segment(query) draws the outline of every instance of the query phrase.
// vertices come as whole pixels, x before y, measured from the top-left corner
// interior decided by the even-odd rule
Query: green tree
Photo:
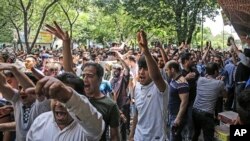
[[[123,1],[123,5],[128,13],[135,19],[141,20],[143,26],[147,28],[152,26],[158,28],[174,26],[178,41],[180,42],[186,39],[190,43],[192,40],[193,32],[195,31],[196,25],[202,19],[202,15],[205,16],[212,17],[216,15],[217,1],[215,0],[143,0],[145,1],[137,0],[126,0],[128,1]]]
[[[30,53],[36,42],[39,33],[42,27],[44,21],[51,7],[52,7],[60,0],[14,0],[16,1],[10,0],[6,0],[8,1],[3,1],[2,6],[3,7],[1,15],[8,23],[12,24],[12,26],[16,31],[18,35],[20,42],[20,31],[23,31],[24,35],[24,40],[27,53]],[[31,32],[35,32],[35,36],[33,41],[29,42],[29,37]]]

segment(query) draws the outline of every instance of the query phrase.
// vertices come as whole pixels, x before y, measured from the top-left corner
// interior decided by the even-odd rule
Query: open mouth
[[[84,90],[89,90],[90,89],[90,85],[89,84],[85,84],[84,86]]]
[[[54,112],[56,117],[58,120],[62,120],[65,119],[65,118],[67,114],[66,112],[60,111],[56,111]]]
[[[24,95],[20,95],[21,100],[22,99],[25,99],[29,96]]]
[[[142,81],[146,80],[144,79],[146,78],[141,76],[138,78]]]

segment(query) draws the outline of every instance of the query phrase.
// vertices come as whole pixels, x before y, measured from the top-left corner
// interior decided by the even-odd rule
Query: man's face
[[[72,118],[67,110],[59,101],[52,99],[51,102],[51,109],[54,115],[55,120],[58,125],[63,125],[67,126],[72,120]]]
[[[114,68],[114,66],[112,70],[113,74],[113,77],[119,77],[121,73],[121,68]]]
[[[46,75],[51,76],[57,76],[59,71],[59,68],[57,67],[51,67],[49,68],[48,69],[48,74]]]
[[[159,57],[158,60],[158,66],[160,69],[164,68],[164,64],[165,66],[164,61],[162,57]]]
[[[96,69],[94,66],[88,66],[84,68],[82,78],[83,78],[84,86],[84,90],[86,95],[92,95],[98,93],[99,93],[99,87],[102,80],[99,78],[98,77],[96,73],[97,70]]]
[[[18,89],[18,82],[14,76],[13,77],[9,76],[6,76],[6,80],[9,85],[13,88]]]
[[[148,69],[146,68],[141,67],[140,69],[139,67],[138,74],[138,79],[139,77],[138,81],[139,81],[141,85],[147,85],[152,82],[152,80],[149,75]]]
[[[168,77],[171,78],[173,77],[171,70],[167,65],[165,72],[166,71]]]
[[[214,61],[213,59],[214,63],[218,63],[216,64],[220,65],[220,58],[214,57]]]
[[[30,69],[35,66],[35,60],[33,58],[29,57],[25,59],[25,65],[26,69]]]

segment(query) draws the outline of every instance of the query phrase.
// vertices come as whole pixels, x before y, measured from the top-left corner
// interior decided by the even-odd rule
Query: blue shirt
[[[179,99],[179,94],[189,94],[189,87],[188,83],[180,83],[175,80],[173,80],[170,82],[169,95],[169,100],[168,105],[169,113],[172,115],[176,115],[178,114],[181,102],[180,97]]]
[[[224,67],[225,75],[225,83],[227,88],[232,88],[234,84],[233,78],[235,66],[232,62],[230,62]]]
[[[110,82],[106,80],[102,80],[101,84],[99,88],[100,92],[104,94],[104,95],[108,95],[107,94],[112,92],[111,86]]]

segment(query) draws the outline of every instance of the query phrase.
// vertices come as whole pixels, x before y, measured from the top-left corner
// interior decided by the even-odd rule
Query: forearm
[[[6,123],[1,123],[0,126],[0,131],[4,131],[2,132],[7,131],[15,131],[16,125],[16,123],[14,122],[8,122]]]
[[[16,91],[7,84],[4,85],[0,84],[0,92],[1,92],[3,97],[9,101],[12,99],[16,92]]]
[[[129,137],[130,139],[134,138],[135,131],[138,120],[138,113],[136,112],[133,118],[132,126],[131,127]]]
[[[19,70],[18,69],[17,67],[13,66],[11,69],[11,70],[13,73],[15,77],[23,88],[26,89],[32,87],[34,87],[35,86],[33,82],[31,81],[27,75]]]
[[[111,137],[111,141],[120,141],[119,131],[119,127],[115,127],[117,128],[111,128],[110,131]]]
[[[79,120],[78,122],[82,127],[86,133],[85,134],[89,139],[90,140],[96,140],[100,139],[101,136],[104,129],[104,124],[102,116],[96,109],[96,108],[92,106],[87,97],[78,95],[76,92],[73,92],[72,96],[71,97],[67,102],[65,105],[68,110],[74,115],[77,117],[75,118]]]
[[[160,72],[160,71],[155,60],[153,58],[148,49],[147,51],[143,52],[145,53],[145,57],[147,64],[148,71],[150,76],[153,81],[157,80],[161,78],[162,78]]]
[[[63,41],[63,66],[65,71],[67,72],[71,72],[75,74],[75,72],[73,70],[73,61],[71,51],[70,44],[71,46],[71,40],[66,40],[68,41]]]
[[[181,120],[182,119],[184,114],[186,111],[188,103],[188,100],[183,100],[180,105],[179,111],[176,118]]]
[[[119,60],[122,64],[122,65],[125,69],[125,75],[129,75],[130,69],[128,65],[126,64],[124,60],[120,59]]]
[[[167,55],[166,54],[163,48],[160,48],[160,52],[163,58],[164,62],[165,65],[168,61]]]

